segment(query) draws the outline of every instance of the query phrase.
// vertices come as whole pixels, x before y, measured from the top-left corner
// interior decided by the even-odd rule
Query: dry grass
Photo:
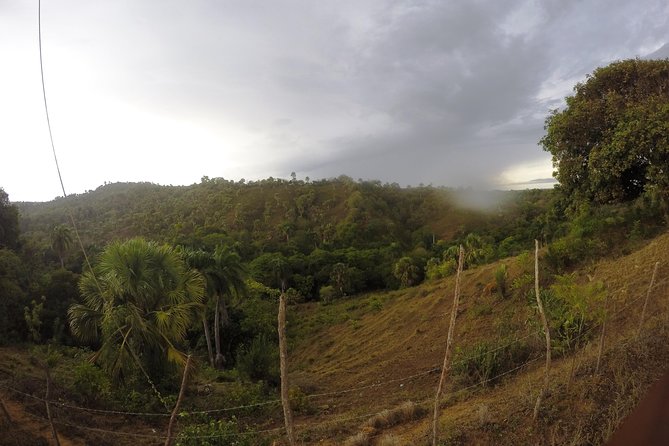
[[[360,432],[350,437],[344,442],[344,446],[370,446],[370,435],[364,432]]]
[[[411,401],[408,401],[403,403],[399,406],[393,409],[385,409],[372,417],[364,424],[367,426],[376,429],[385,429],[405,422],[414,420],[422,416],[426,413],[426,409],[422,408]]]
[[[378,446],[402,446],[407,445],[400,438],[394,435],[390,434],[390,435],[383,436],[378,443]]]
[[[556,360],[551,375],[551,385],[537,423],[530,423],[534,401],[541,385],[543,362],[539,360],[489,388],[478,388],[446,397],[440,423],[444,427],[442,440],[449,439],[461,444],[601,444],[610,435],[643,395],[649,384],[663,374],[669,363],[669,332],[663,328],[669,305],[669,234],[664,234],[630,255],[593,264],[577,274],[577,280],[587,281],[589,276],[604,283],[609,291],[606,306],[609,315],[618,314],[608,320],[604,353],[599,373],[594,373],[597,353],[598,327],[591,344]],[[379,412],[367,420],[360,434],[350,438],[361,442],[348,444],[379,444],[381,434],[409,440],[403,444],[420,444],[426,441],[427,422],[411,403],[399,404],[403,399],[422,401],[433,396],[438,374],[428,374],[406,381],[397,380],[429,369],[439,363],[444,348],[453,288],[452,277],[423,285],[411,294],[403,291],[385,295],[381,311],[356,311],[357,328],[336,323],[322,329],[310,344],[296,349],[295,354],[301,364],[296,373],[318,384],[318,391],[343,389],[379,383],[376,388],[334,397],[327,403],[338,406],[338,415],[353,411]],[[463,278],[462,325],[458,325],[456,343],[462,348],[498,336],[522,336],[529,333],[524,323],[533,311],[523,299],[512,298],[501,300],[481,295],[479,287],[490,281],[497,264],[466,271]],[[646,324],[643,337],[636,338],[642,303],[618,311],[638,295],[645,296],[655,261],[660,261],[656,286],[647,313],[656,316]],[[510,279],[523,271],[518,259],[507,259]],[[350,301],[332,304],[331,310],[343,312]],[[484,304],[491,309],[484,314],[475,311]],[[334,439],[323,444],[343,444]],[[576,365],[570,381],[572,363]]]

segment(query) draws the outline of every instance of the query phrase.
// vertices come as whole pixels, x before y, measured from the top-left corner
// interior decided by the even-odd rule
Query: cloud
[[[250,179],[287,175],[292,171],[315,178],[345,175],[408,184],[496,187],[502,174],[529,163],[542,165],[538,178],[550,173],[550,161],[536,144],[543,132],[543,122],[550,109],[561,106],[574,85],[597,67],[619,58],[641,56],[658,50],[669,41],[669,6],[663,1],[587,0],[435,1],[370,0],[329,3],[296,0],[274,3],[197,0],[187,2],[90,1],[83,4],[66,0],[58,4],[44,3],[45,70],[57,148],[62,154],[66,182],[74,192],[95,187],[106,180],[144,180],[175,184],[196,181],[203,175]],[[0,85],[6,85],[0,116],[18,118],[10,131],[0,133],[0,146],[15,148],[15,161],[0,168],[0,177],[15,199],[50,198],[58,189],[38,190],[33,182],[14,173],[17,166],[46,158],[36,61],[34,10],[17,0],[0,3],[0,43],[0,52],[10,69],[0,73]],[[525,177],[505,180],[513,184],[531,179]],[[47,176],[48,166],[39,168]]]

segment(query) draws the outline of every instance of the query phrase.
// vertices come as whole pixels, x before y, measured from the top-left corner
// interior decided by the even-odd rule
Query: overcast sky
[[[304,176],[314,179],[342,175],[415,185],[419,183],[450,186],[503,187],[518,183],[539,184],[551,175],[550,157],[537,145],[548,110],[561,106],[574,85],[597,67],[618,59],[669,54],[669,2],[665,0],[441,1],[300,1],[42,0],[42,27],[46,89],[55,144],[68,194],[96,188],[106,181],[148,181],[164,184],[192,184],[204,175],[229,179]],[[37,0],[0,0],[0,184],[13,200],[49,200],[61,194],[44,118],[38,51]]]

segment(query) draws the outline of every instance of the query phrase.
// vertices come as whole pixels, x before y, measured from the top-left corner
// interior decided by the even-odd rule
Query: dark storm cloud
[[[438,1],[359,0],[330,2],[293,0],[279,2],[194,0],[59,2],[44,2],[47,81],[56,129],[65,148],[77,146],[73,135],[80,132],[75,112],[85,109],[85,116],[102,116],[99,133],[114,135],[114,150],[125,150],[130,157],[148,150],[161,155],[145,159],[163,159],[162,164],[142,163],[141,179],[175,183],[204,175],[253,178],[288,176],[291,171],[314,178],[347,175],[405,184],[466,185],[489,186],[541,179],[549,175],[549,157],[537,145],[545,118],[586,74],[619,58],[667,54],[669,6],[665,0],[482,0]],[[0,1],[0,9],[9,16],[18,7],[26,18],[32,14],[23,3]],[[181,126],[173,138],[156,139],[156,131],[165,126]],[[93,184],[116,179],[112,170],[97,174],[88,169]],[[148,121],[129,128],[124,112]],[[83,154],[89,143],[85,138],[79,143]],[[141,135],[143,128],[150,128],[153,134]],[[185,144],[189,157],[181,156]]]
[[[181,2],[166,2],[156,9],[152,3],[131,3],[111,20],[128,28],[128,41],[110,51],[126,51],[130,43],[135,50],[122,58],[134,69],[109,81],[126,91],[129,99],[161,113],[202,122],[240,126],[259,137],[244,148],[257,159],[272,151],[274,155],[265,164],[255,161],[259,178],[273,171],[284,175],[293,170],[311,176],[349,175],[408,183],[463,184],[489,185],[507,167],[547,157],[537,146],[545,116],[584,74],[616,58],[631,57],[666,38],[667,13],[663,2],[591,1],[492,1],[344,2],[327,6],[324,2],[191,2],[186,10]]]
[[[329,156],[314,164],[304,163],[303,170],[313,169],[322,174],[344,172],[354,177],[377,178],[415,183],[487,185],[506,167],[547,156],[536,145],[543,131],[543,122],[550,109],[560,105],[562,97],[588,72],[617,58],[632,57],[667,38],[667,6],[662,2],[631,3],[627,2],[518,2],[423,2],[408,8],[401,2],[378,18],[374,36],[359,65],[357,92],[365,104],[389,117],[388,131],[340,137],[328,141]]]

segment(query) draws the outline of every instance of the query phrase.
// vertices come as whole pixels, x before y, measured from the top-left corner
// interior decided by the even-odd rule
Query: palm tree
[[[61,266],[64,270],[64,257],[66,252],[72,244],[72,237],[71,232],[69,227],[63,224],[61,224],[54,227],[51,234],[51,246],[58,256],[60,260]]]
[[[210,332],[205,313],[203,320],[204,333],[207,343],[210,365],[221,368],[226,360],[221,350],[221,329],[229,324],[228,306],[227,301],[230,297],[242,295],[246,290],[246,285],[244,279],[246,273],[237,254],[230,249],[218,246],[213,254],[203,251],[184,250],[184,256],[188,264],[199,271],[204,277],[206,281],[206,293],[214,308],[214,333],[215,357],[212,349]]]
[[[163,370],[169,363],[181,365],[185,363],[186,356],[180,349],[180,345],[185,341],[187,332],[202,310],[202,300],[205,288],[205,281],[201,274],[190,268],[171,247],[136,238],[125,242],[115,242],[109,245],[101,255],[94,273],[89,271],[82,276],[79,284],[84,303],[71,306],[68,312],[72,332],[85,342],[101,341],[101,347],[94,357],[114,378],[123,379],[135,364],[155,373]]]

